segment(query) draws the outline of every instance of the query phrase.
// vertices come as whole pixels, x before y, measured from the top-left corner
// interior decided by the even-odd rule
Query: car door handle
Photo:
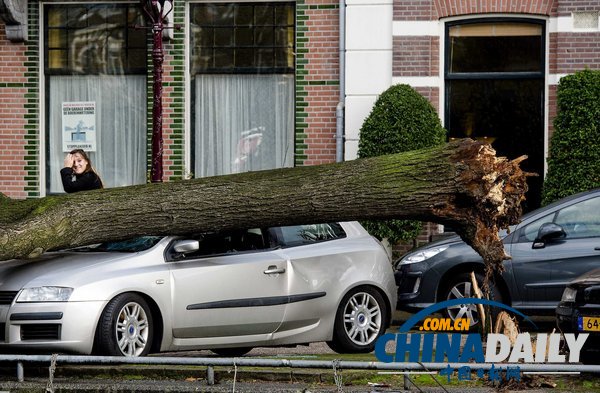
[[[594,250],[599,251],[600,251],[600,247],[595,247]]]
[[[274,265],[270,265],[264,272],[264,274],[274,274],[285,273],[285,268],[278,268],[278,267]]]

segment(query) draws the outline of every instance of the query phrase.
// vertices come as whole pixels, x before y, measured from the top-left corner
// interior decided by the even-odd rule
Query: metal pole
[[[151,180],[153,183],[162,182],[163,172],[163,145],[162,126],[163,122],[162,117],[162,97],[163,91],[162,84],[163,64],[164,58],[162,37],[163,27],[163,18],[160,14],[155,21],[152,29],[153,37],[153,64],[154,68],[153,73],[153,104],[152,117],[153,121],[152,144],[152,155]]]
[[[168,16],[172,10],[172,4],[170,0],[141,0],[141,6],[152,26],[153,42],[152,59],[153,57],[153,96],[152,119],[153,123],[152,132],[152,145],[151,182],[155,183],[162,182],[163,174],[163,141],[162,126],[163,122],[162,105],[162,96],[163,94],[162,81],[164,54],[163,49],[163,30],[169,27],[165,23]]]
[[[214,367],[212,366],[208,366],[207,369],[207,385],[211,386],[214,385],[215,381],[214,380]]]
[[[18,363],[17,361],[17,378],[18,382],[24,382],[24,369],[23,364],[20,360]]]
[[[56,361],[62,364],[145,364],[178,365],[221,366],[254,367],[275,367],[331,369],[333,361],[325,361],[294,360],[280,359],[234,358],[192,358],[170,357],[131,357],[58,355]],[[455,369],[466,366],[479,369],[488,370],[492,368],[503,370],[509,367],[519,367],[520,371],[527,372],[533,371],[544,372],[581,372],[600,373],[600,365],[593,365],[549,363],[539,364],[505,363],[416,363],[413,362],[401,363],[366,362],[356,361],[339,361],[338,365],[340,369],[387,370],[408,371],[439,370],[446,369],[448,366]],[[0,362],[51,362],[51,355],[0,355]]]

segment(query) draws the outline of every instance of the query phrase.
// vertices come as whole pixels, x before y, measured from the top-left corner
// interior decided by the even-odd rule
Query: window
[[[269,231],[272,238],[275,239],[275,242],[282,247],[291,247],[305,245],[342,238],[347,236],[339,223],[324,223],[322,224],[314,224],[308,225],[290,226],[271,228]]]
[[[600,198],[592,198],[567,207],[558,212],[555,223],[561,226],[565,231],[567,235],[567,239],[593,237],[600,237]]]
[[[269,3],[238,3],[192,4],[190,17],[191,45],[190,68],[192,73],[193,109],[193,146],[194,174],[199,177],[292,166],[293,162],[294,78],[294,2],[273,2]]]
[[[567,239],[571,239],[591,237],[600,237],[600,216],[598,213],[600,210],[600,198],[596,197],[579,202],[547,215],[535,221],[520,229],[518,242],[533,242],[537,237],[538,231],[541,225],[545,223],[554,223],[561,226],[565,231]]]
[[[44,6],[45,69],[47,98],[47,147],[48,193],[63,192],[59,171],[62,167],[64,155],[73,148],[82,147],[87,151],[105,186],[110,187],[145,183],[146,177],[146,30],[136,30],[133,26],[145,24],[138,4],[53,4]],[[76,121],[90,132],[85,136],[74,137],[71,132],[79,112],[69,113],[67,109],[71,104],[92,109],[87,112],[92,115]]]
[[[553,222],[553,219],[556,213],[551,213],[551,214],[536,220],[521,229],[518,241],[519,243],[533,242],[537,237],[538,232],[541,225],[545,223],[549,223]]]
[[[198,259],[196,258],[233,254],[237,254],[243,252],[255,252],[268,248],[261,229],[257,228],[252,229],[236,230],[214,233],[209,233],[190,237],[199,241],[199,250],[188,253],[176,253],[171,246],[167,254],[167,261]]]
[[[479,19],[467,22],[454,22],[446,25],[446,63],[445,78],[446,100],[445,123],[450,139],[466,137],[491,143],[499,156],[506,156],[511,159],[524,155],[529,157],[520,165],[525,171],[536,173],[540,176],[528,178],[529,191],[523,208],[528,211],[540,206],[544,164],[544,55],[545,41],[544,22],[529,19],[509,20],[488,20]]]

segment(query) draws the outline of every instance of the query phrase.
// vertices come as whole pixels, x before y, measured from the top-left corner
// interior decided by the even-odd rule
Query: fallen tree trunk
[[[35,256],[47,250],[122,239],[139,235],[161,235],[223,230],[242,227],[260,227],[349,220],[394,218],[411,219],[449,224],[482,255],[489,266],[498,266],[507,257],[497,235],[497,230],[517,221],[521,213],[520,203],[526,190],[526,174],[519,169],[519,161],[496,157],[492,147],[470,140],[463,140],[431,149],[325,165],[254,172],[174,182],[107,189],[28,200],[16,200],[0,197],[0,260]]]

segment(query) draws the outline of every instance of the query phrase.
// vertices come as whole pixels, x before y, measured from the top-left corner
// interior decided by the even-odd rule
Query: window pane
[[[250,5],[247,6],[241,5],[237,7],[236,12],[235,22],[238,27],[244,25],[248,26],[252,25],[253,17],[253,7]]]
[[[215,26],[230,26],[234,25],[234,5],[219,5],[215,7],[215,14],[211,17],[213,17],[213,22]]]
[[[192,73],[205,72],[245,72],[293,72],[294,38],[294,10],[293,3],[266,3],[248,4],[233,3],[229,4],[191,4],[191,45],[192,49],[191,64]],[[216,50],[218,58],[213,61],[199,55],[197,47],[211,47]],[[229,54],[225,55],[220,47],[230,47],[234,50],[233,61]],[[216,17],[215,12],[220,13]]]
[[[62,103],[67,102],[95,102],[96,151],[89,152],[92,163],[101,177],[105,187],[112,187],[146,183],[146,75],[128,75],[124,76],[106,75],[84,75],[80,76],[66,75],[49,75],[49,104],[47,108],[49,121],[48,126],[49,131],[48,156],[48,180],[50,193],[62,193],[63,189],[60,174],[65,153],[63,145]]]
[[[215,40],[215,46],[233,46],[233,39],[234,37],[232,28],[218,28],[214,30]]]
[[[67,17],[67,9],[54,8],[49,10],[48,15],[48,27],[63,27],[66,25]]]
[[[540,226],[545,223],[552,223],[555,213],[552,213],[529,224],[521,230],[519,237],[519,241],[517,241],[521,243],[526,242],[532,242],[536,239]]]
[[[67,38],[66,31],[61,29],[53,29],[48,31],[48,48],[65,48],[67,45]]]
[[[266,6],[256,6],[255,9],[255,22],[254,20],[255,25],[274,25],[274,12],[272,6],[264,5]]]
[[[331,224],[319,224],[292,226],[278,227],[270,229],[271,234],[278,239],[278,243],[283,247],[290,247],[299,246],[346,237],[345,233],[339,224],[335,223]]]
[[[251,68],[255,64],[254,57],[254,49],[238,49],[236,53],[235,64],[236,67],[247,68]]]
[[[67,51],[63,50],[48,50],[48,68],[58,70],[66,68],[67,64]]]
[[[56,54],[47,53],[48,59],[48,71],[56,71],[65,74],[71,73],[80,74],[116,74],[139,73],[145,71],[145,66],[136,65],[135,69],[130,69],[129,65],[133,63],[125,58],[128,49],[146,50],[146,30],[135,30],[129,23],[137,23],[142,22],[139,6],[120,4],[91,4],[86,6],[54,5],[46,6],[48,25],[46,29],[46,50],[57,48],[64,48],[65,54],[60,55],[63,61],[59,61]],[[56,28],[50,27],[56,25]]]
[[[542,47],[543,43],[542,34],[542,29],[540,25],[513,23],[499,23],[495,24],[472,24],[449,27],[449,65],[448,72],[452,73],[471,72],[543,72]]]
[[[565,231],[568,238],[600,237],[600,198],[593,198],[562,209],[558,214],[555,223],[561,226]]]
[[[449,112],[447,116],[447,127],[450,138],[471,138],[491,143],[499,154],[512,159],[525,155],[529,158],[520,164],[524,171],[536,173],[540,176],[528,178],[529,190],[526,203],[532,206],[539,206],[541,183],[543,176],[544,160],[543,149],[544,143],[543,118],[543,79],[512,80],[508,79],[484,80],[447,80],[447,98],[449,102]]]
[[[255,31],[255,40],[257,45],[266,46],[273,46],[274,44],[274,32],[272,27],[265,27],[261,28],[256,28]]]
[[[230,69],[234,67],[234,49],[215,49],[213,56],[214,56],[214,67],[219,68],[228,68]]]
[[[195,139],[194,144],[195,165],[194,172],[197,177],[210,176],[292,166],[293,162],[294,86],[294,76],[277,74],[265,75],[234,75],[200,74],[195,77],[195,100],[194,109]]]
[[[253,29],[251,28],[244,27],[242,28],[236,28],[235,31],[235,42],[236,46],[251,46],[254,44],[253,37]]]

